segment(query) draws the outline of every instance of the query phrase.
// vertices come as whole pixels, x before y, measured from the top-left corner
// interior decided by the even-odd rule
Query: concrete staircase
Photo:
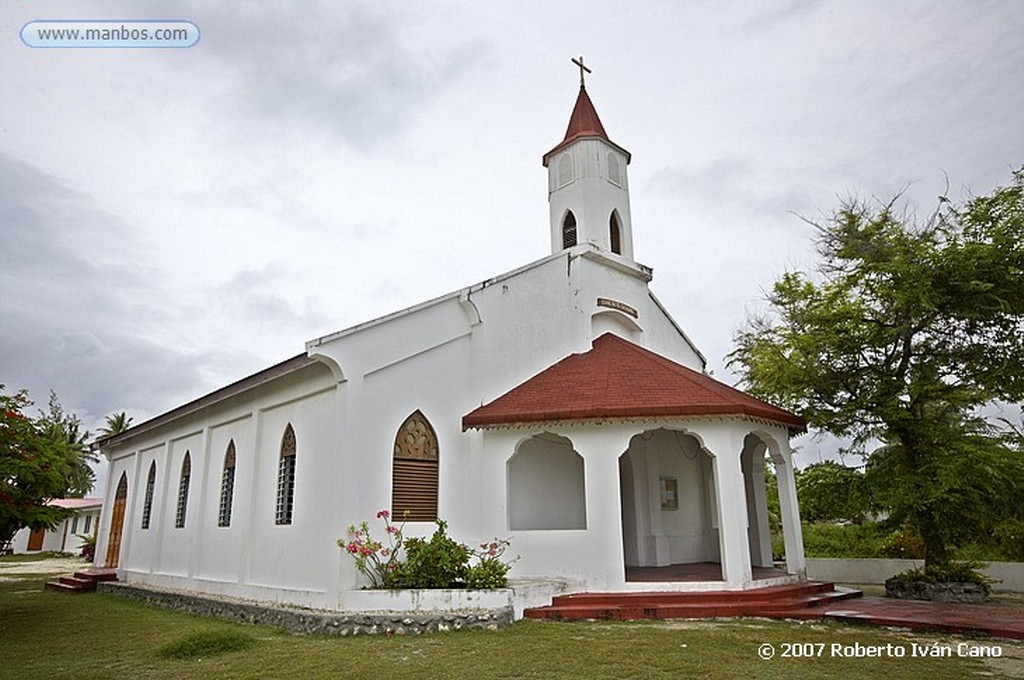
[[[79,593],[95,591],[97,582],[104,581],[118,581],[116,569],[91,568],[86,570],[76,572],[70,576],[62,576],[56,581],[47,582],[44,586],[46,590],[68,593]]]
[[[797,583],[742,591],[659,591],[569,594],[554,597],[551,605],[524,610],[524,616],[528,618],[563,620],[596,619],[622,620],[686,618],[752,617],[820,619],[824,613],[824,607],[846,599],[859,597],[863,594],[858,590],[836,589],[833,583],[815,582]]]

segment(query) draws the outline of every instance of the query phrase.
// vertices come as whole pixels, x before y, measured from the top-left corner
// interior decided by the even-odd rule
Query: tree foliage
[[[802,520],[813,522],[828,522],[847,521],[857,523],[862,523],[870,509],[870,495],[864,474],[856,469],[850,468],[833,461],[827,461],[810,465],[806,469],[796,471],[795,480]]]
[[[35,420],[24,413],[31,404],[24,390],[12,395],[5,394],[0,384],[0,548],[6,548],[17,531],[24,527],[35,529],[50,529],[71,513],[67,510],[47,504],[51,500],[67,496],[70,491],[78,491],[82,482],[81,433],[68,426],[78,418],[64,416],[55,399],[51,399],[51,414]],[[58,410],[53,412],[55,403]]]
[[[64,497],[84,497],[92,488],[95,482],[95,474],[89,464],[98,462],[98,456],[90,450],[88,443],[90,433],[82,429],[80,419],[74,414],[65,413],[55,393],[51,390],[47,411],[41,412],[39,422],[48,437],[52,439],[55,445],[65,450],[68,460],[67,486]]]
[[[1020,487],[1021,456],[973,416],[977,408],[994,400],[1018,401],[1024,398],[1024,191],[1024,167],[1014,173],[1010,185],[958,205],[942,197],[937,211],[923,222],[897,208],[897,200],[880,205],[851,199],[816,226],[821,260],[815,276],[787,272],[768,295],[774,315],[752,318],[738,337],[729,364],[739,369],[750,392],[803,414],[811,426],[854,441],[854,450],[868,458],[868,475],[885,510],[906,522],[925,541],[927,561],[946,562],[950,548],[971,532],[986,531],[1003,506],[1008,490]],[[883,447],[869,454],[868,445],[881,440]]]
[[[127,416],[126,412],[123,411],[118,413],[114,413],[106,416],[104,425],[97,433],[99,439],[107,438],[125,431],[130,428],[133,420],[132,417]]]

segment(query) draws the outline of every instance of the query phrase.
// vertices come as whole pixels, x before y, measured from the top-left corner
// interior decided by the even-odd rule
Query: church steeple
[[[631,159],[630,153],[609,139],[585,87],[584,72],[590,72],[581,58],[572,60],[580,69],[580,88],[564,139],[543,157],[543,165],[548,168],[550,219],[552,253],[586,242],[592,243],[602,250],[633,260],[632,235],[626,167]]]

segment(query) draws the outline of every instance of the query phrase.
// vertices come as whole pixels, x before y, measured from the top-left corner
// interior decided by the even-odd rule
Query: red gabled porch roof
[[[549,421],[731,415],[763,419],[785,425],[793,432],[805,432],[806,421],[795,414],[767,403],[607,332],[595,340],[590,351],[569,356],[492,401],[463,416],[463,429]]]

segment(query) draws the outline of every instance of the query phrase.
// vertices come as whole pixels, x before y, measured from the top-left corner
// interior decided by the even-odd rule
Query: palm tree
[[[103,439],[120,433],[130,428],[133,418],[127,416],[126,412],[121,412],[108,415],[105,420],[106,425],[98,431],[98,438]]]

